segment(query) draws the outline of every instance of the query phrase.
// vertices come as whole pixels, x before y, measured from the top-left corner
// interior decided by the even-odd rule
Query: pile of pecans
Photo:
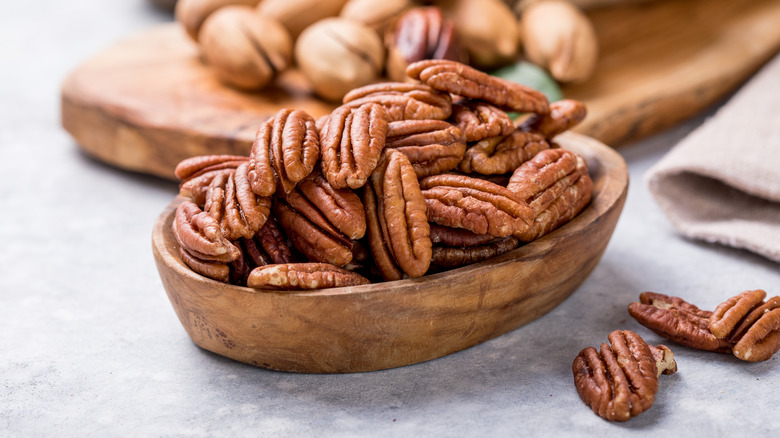
[[[550,104],[542,93],[452,61],[428,60],[411,64],[406,71],[413,81],[370,85],[348,92],[339,108],[317,120],[302,110],[282,109],[260,127],[249,156],[202,156],[184,160],[176,169],[181,195],[188,198],[176,210],[173,227],[183,261],[195,272],[220,281],[257,288],[317,289],[415,277],[488,259],[547,234],[576,216],[589,202],[593,185],[584,160],[573,152],[558,147],[551,139],[584,119],[586,109],[579,101],[563,100]],[[504,111],[529,113],[516,127]]]

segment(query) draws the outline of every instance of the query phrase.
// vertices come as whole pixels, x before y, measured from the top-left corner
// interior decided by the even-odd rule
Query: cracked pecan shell
[[[238,166],[248,161],[248,158],[244,156],[226,155],[206,155],[189,158],[182,161],[177,165],[174,171],[175,176],[181,181],[180,186],[180,194],[191,199],[195,203],[200,206],[204,205],[208,188],[215,176],[219,174],[232,174]]]
[[[599,351],[592,347],[584,348],[575,359],[572,365],[575,386],[580,397],[596,414],[610,421],[626,421],[650,408],[654,402],[658,387],[658,376],[663,373],[669,374],[677,370],[670,349],[660,345],[655,352],[640,336],[632,331],[612,331],[608,336],[609,343],[602,343]]]
[[[483,244],[467,246],[444,246],[434,245],[433,250],[431,263],[438,266],[450,268],[462,266],[483,261],[492,258],[510,251],[518,247],[519,240],[511,236],[500,238],[495,238]]]
[[[370,283],[366,278],[356,273],[325,263],[290,263],[286,264],[274,264],[255,268],[250,273],[247,280],[248,287],[259,289],[290,290],[308,290],[360,285]]]
[[[257,133],[249,158],[249,179],[253,191],[260,196],[270,196],[275,192],[287,193],[301,180],[307,176],[313,169],[320,156],[319,135],[314,117],[301,110],[282,109],[271,118],[262,124]]]
[[[418,178],[442,173],[455,168],[462,159],[466,150],[466,144],[461,132],[458,128],[445,121],[435,120],[406,120],[390,122],[385,147],[403,153],[410,161]]]
[[[513,122],[505,112],[492,105],[478,100],[461,99],[452,103],[452,113],[450,120],[462,131],[467,142],[477,142],[491,137],[506,136],[512,133],[514,126]]]
[[[584,103],[573,99],[563,99],[550,104],[550,112],[547,114],[532,114],[519,125],[518,129],[522,131],[539,133],[547,139],[550,140],[559,134],[572,128],[581,122],[587,116],[587,110]]]
[[[489,75],[465,64],[446,60],[422,60],[408,66],[406,71],[408,76],[418,80],[434,89],[471,99],[480,100],[487,102],[505,111],[524,112],[530,112],[545,114],[549,112],[549,103],[544,94],[531,88],[504,79]]]
[[[488,234],[495,237],[503,237],[526,231],[533,221],[533,211],[513,193],[504,187],[488,181],[461,175],[443,174],[428,177],[420,181],[428,210],[428,221],[447,227],[463,228],[477,234]]]
[[[248,178],[248,162],[243,162],[233,173],[227,174],[222,173],[215,176],[210,185],[206,197],[204,210],[218,221],[226,238],[232,241],[242,238],[251,238],[265,223],[269,216],[272,201],[270,197],[258,196],[252,191]]]
[[[387,134],[389,117],[383,106],[373,103],[368,103],[358,107],[342,106],[333,111],[320,132],[321,163],[322,171],[332,187],[339,189],[348,187],[355,189],[363,186],[376,166],[381,153],[385,146],[385,141]]]
[[[463,160],[458,164],[458,169],[465,173],[477,173],[485,175],[494,175],[507,173],[515,171],[519,166],[532,158],[541,151],[549,149],[551,147],[541,135],[519,131],[513,131],[505,137],[491,137],[478,142],[466,150]]]
[[[394,82],[383,82],[369,85],[352,90],[343,97],[343,104],[349,106],[359,106],[369,103],[375,103],[383,106],[387,111],[390,121],[395,121],[415,119],[422,120],[428,119],[445,120],[450,116],[452,109],[452,100],[449,94],[435,90],[427,85],[416,83]]]
[[[172,225],[172,231],[178,243],[182,260],[194,271],[200,274],[219,281],[229,281],[229,269],[227,264],[242,256],[240,250],[223,235],[220,225],[216,219],[204,212],[194,203],[190,201],[184,201],[177,208]]]

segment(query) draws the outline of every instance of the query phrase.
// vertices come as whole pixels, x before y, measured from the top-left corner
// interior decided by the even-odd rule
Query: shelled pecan
[[[483,100],[503,110],[518,112],[531,112],[544,114],[549,112],[548,100],[544,94],[536,90],[504,79],[489,75],[465,64],[446,60],[422,60],[409,65],[406,72],[409,77],[417,79],[434,89],[471,99]]]
[[[296,183],[306,177],[313,169],[319,157],[319,135],[315,125],[315,119],[306,112],[299,110],[282,109],[260,126],[250,154],[249,179],[253,191],[260,196],[270,196],[275,192],[286,193],[293,189]]]
[[[443,267],[458,267],[483,261],[492,258],[510,251],[518,247],[519,240],[511,236],[494,238],[487,242],[482,244],[469,246],[451,246],[433,245],[432,264]]]
[[[325,263],[290,263],[288,264],[275,264],[258,267],[251,271],[247,280],[247,286],[252,288],[261,289],[290,290],[307,290],[360,285],[370,283],[368,279],[356,273]]]
[[[205,202],[204,210],[219,222],[223,233],[227,239],[233,241],[241,237],[250,238],[264,225],[269,216],[272,200],[267,196],[258,196],[252,191],[248,178],[248,163],[244,162],[232,173],[221,173],[216,175],[209,186]]]
[[[430,236],[433,244],[440,244],[444,246],[461,247],[476,246],[485,244],[495,239],[494,236],[487,234],[477,234],[465,229],[447,227],[432,223],[430,226]]]
[[[587,116],[587,111],[583,102],[571,99],[562,99],[550,104],[550,110],[548,114],[530,114],[518,127],[518,129],[525,132],[535,132],[540,134],[548,140],[550,140],[559,134],[572,128],[581,122]]]
[[[464,173],[476,173],[488,175],[501,174],[512,172],[525,162],[531,159],[539,152],[551,148],[543,137],[537,134],[523,132],[515,130],[505,137],[491,137],[478,142],[467,149],[462,160],[457,168]]]
[[[670,374],[676,372],[676,363],[670,350],[666,346],[651,347],[637,334],[628,330],[622,331],[617,330],[609,334],[608,339],[611,344],[602,343],[599,351],[592,347],[584,348],[575,359],[572,365],[575,386],[580,397],[596,414],[610,421],[626,421],[650,408],[654,402],[658,387],[658,377],[662,374]]]
[[[462,159],[466,149],[466,144],[461,132],[458,128],[445,121],[435,120],[406,120],[390,122],[385,147],[403,153],[410,161],[418,178],[442,173],[455,168]]]
[[[427,213],[429,221],[443,226],[466,229],[477,234],[488,234],[495,237],[503,237],[524,232],[532,225],[534,215],[532,209],[506,188],[488,181],[461,175],[442,174],[424,178],[420,183],[428,210]]]
[[[376,103],[385,107],[391,121],[408,120],[412,119],[423,120],[427,119],[444,120],[450,116],[452,109],[452,99],[448,93],[437,91],[427,85],[416,83],[392,82],[383,82],[364,86],[350,91],[343,97],[343,104],[349,106],[359,106],[369,103]]]
[[[206,155],[188,158],[180,162],[176,167],[174,171],[175,176],[181,181],[180,186],[180,195],[190,198],[199,206],[203,206],[205,202],[208,187],[215,176],[219,174],[232,174],[238,166],[248,161],[248,157],[244,156],[226,155]]]
[[[514,129],[514,124],[510,117],[503,111],[494,106],[479,100],[460,99],[452,103],[452,112],[450,119],[454,125],[458,126],[462,131],[467,142],[477,142],[491,137],[504,136],[511,134]]]

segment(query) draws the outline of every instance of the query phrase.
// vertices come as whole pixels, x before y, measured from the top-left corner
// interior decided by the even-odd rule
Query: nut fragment
[[[342,106],[333,111],[320,132],[321,159],[322,171],[331,186],[338,189],[347,187],[355,189],[362,187],[376,166],[384,146],[388,128],[388,113],[380,104],[368,103],[358,107]]]
[[[298,110],[282,109],[260,127],[250,153],[249,180],[253,191],[260,196],[270,196],[276,191],[287,194],[297,183],[311,173],[319,157],[319,137],[314,118],[304,111]]]
[[[587,113],[584,103],[571,99],[563,99],[550,104],[550,113],[542,115],[538,114],[532,114],[519,125],[518,130],[530,132],[536,132],[544,136],[547,140],[551,140],[559,134],[574,127],[584,119]]]
[[[422,120],[428,119],[443,120],[450,116],[452,109],[452,101],[449,94],[437,91],[426,85],[413,83],[393,82],[384,82],[368,85],[350,91],[343,97],[343,104],[351,106],[359,106],[369,103],[376,103],[384,106],[391,121],[395,121],[415,119]]]
[[[182,161],[177,165],[174,171],[175,176],[181,180],[180,187],[180,195],[191,198],[193,202],[200,206],[204,205],[208,188],[215,176],[222,174],[228,175],[233,173],[238,166],[248,161],[248,158],[244,156],[226,155],[208,155],[189,158]]]
[[[457,62],[444,60],[424,60],[411,64],[407,69],[407,75],[435,89],[471,99],[483,100],[505,111],[524,112],[532,112],[544,114],[549,112],[548,100],[544,94],[536,90],[504,79],[489,75],[474,68]]]
[[[406,155],[413,167],[418,178],[442,173],[455,168],[462,159],[466,150],[466,144],[461,132],[458,128],[445,121],[435,120],[406,120],[390,122],[385,145],[386,148],[398,151]]]
[[[247,286],[252,288],[261,289],[290,290],[307,290],[360,285],[370,283],[366,278],[356,273],[325,263],[291,263],[289,264],[274,264],[255,268],[250,273],[247,280]]]
[[[219,174],[212,180],[206,198],[204,209],[207,212],[219,222],[223,233],[228,240],[236,240],[241,237],[250,238],[264,225],[269,216],[272,198],[257,196],[251,189],[248,177],[248,163],[246,162],[237,167],[236,171],[230,174]]]
[[[454,125],[458,126],[463,133],[467,142],[477,142],[490,137],[505,136],[511,134],[514,129],[513,122],[505,112],[493,106],[481,101],[464,99],[453,102],[451,119]]]
[[[602,342],[599,351],[592,347],[584,348],[575,359],[572,366],[575,386],[582,400],[598,415],[610,421],[626,421],[652,407],[658,388],[658,376],[663,373],[670,373],[676,371],[676,365],[669,349],[664,346],[657,347],[662,354],[655,353],[640,336],[632,331],[614,331],[607,336],[611,345]]]
[[[225,238],[216,219],[201,210],[197,205],[190,201],[184,201],[177,208],[172,225],[173,234],[180,246],[180,253],[184,262],[194,271],[219,281],[228,281],[229,271],[227,264],[242,256],[240,250]]]
[[[458,165],[459,170],[466,173],[477,173],[487,175],[503,174],[514,171],[522,164],[534,157],[539,152],[550,148],[550,146],[541,135],[514,130],[509,135],[502,137],[491,137],[478,142],[466,150],[463,160]]]

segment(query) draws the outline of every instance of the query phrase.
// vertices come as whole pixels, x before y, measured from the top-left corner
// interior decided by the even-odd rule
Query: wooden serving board
[[[207,154],[247,154],[259,123],[283,107],[302,108],[316,117],[330,112],[335,105],[315,99],[301,74],[293,70],[282,75],[275,86],[258,93],[244,93],[222,86],[198,58],[197,48],[178,25],[173,23],[146,30],[114,45],[81,65],[67,77],[62,87],[62,123],[83,149],[100,160],[119,167],[173,179],[173,168],[185,157]],[[576,130],[615,147],[662,130],[701,111],[736,88],[780,49],[780,0],[661,0],[645,4],[617,6],[588,12],[596,28],[602,51],[595,76],[586,83],[563,88],[565,96],[586,101],[590,115]]]

